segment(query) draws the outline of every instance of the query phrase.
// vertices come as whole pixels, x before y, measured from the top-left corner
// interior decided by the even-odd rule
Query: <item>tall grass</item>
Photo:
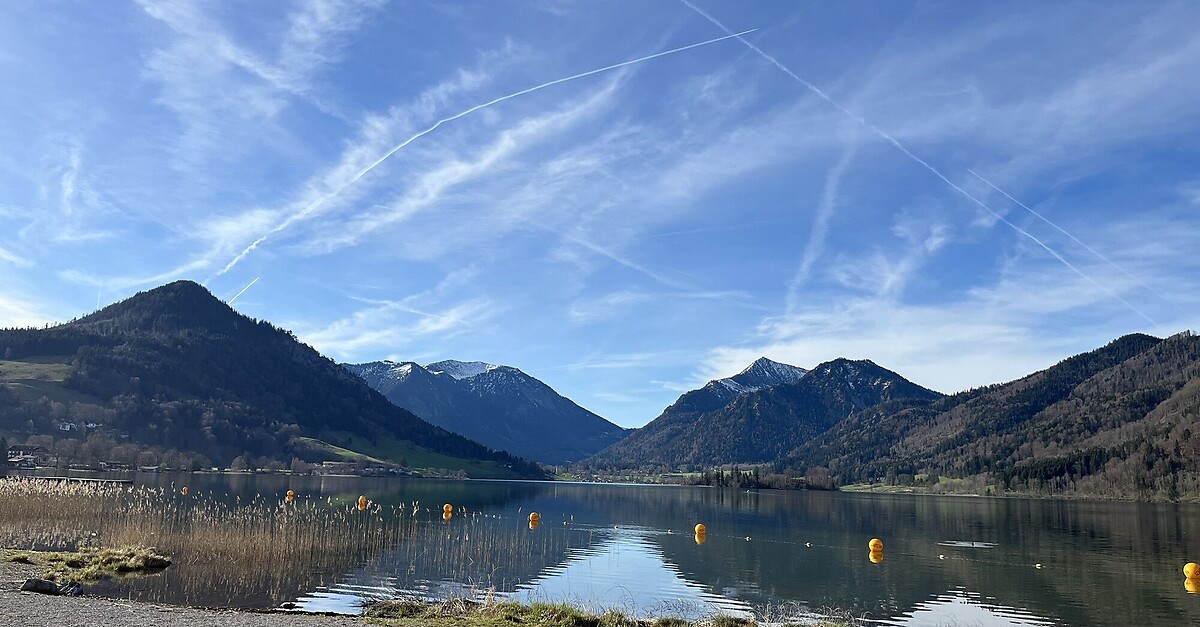
[[[425,578],[458,582],[473,590],[486,591],[518,569],[520,580],[561,559],[567,548],[566,535],[534,534],[500,525],[477,513],[460,513],[448,521],[414,503],[370,504],[360,511],[354,499],[313,499],[300,496],[291,504],[281,495],[260,495],[244,500],[234,496],[115,484],[51,481],[32,478],[0,479],[0,547],[45,550],[75,550],[88,547],[150,546],[173,559],[174,565],[153,581],[108,583],[109,592],[152,600],[227,606],[268,607],[334,583],[360,568],[385,573],[396,588],[408,590]],[[380,589],[377,596],[388,597],[393,591]]]

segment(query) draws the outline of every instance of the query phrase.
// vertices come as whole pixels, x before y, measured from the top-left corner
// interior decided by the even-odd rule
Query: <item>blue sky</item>
[[[1189,2],[951,2],[513,1],[301,0],[282,4],[180,0],[90,3],[19,0],[0,9],[0,326],[25,326],[65,320],[173,279],[193,278],[227,301],[257,279],[232,305],[244,314],[276,322],[337,361],[474,359],[517,366],[619,425],[644,425],[685,390],[738,371],[760,355],[806,367],[837,357],[867,358],[941,392],[1010,380],[1133,331],[1166,335],[1200,325],[1200,5]],[[547,86],[549,82],[702,42],[710,43]],[[743,39],[713,40],[749,28]]]

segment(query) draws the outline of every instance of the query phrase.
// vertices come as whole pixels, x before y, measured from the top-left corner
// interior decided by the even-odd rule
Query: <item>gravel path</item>
[[[183,627],[322,627],[365,626],[367,622],[359,617],[310,615],[287,613],[259,613],[231,610],[218,610],[178,607],[83,596],[78,597],[52,596],[19,592],[24,579],[40,576],[40,569],[35,566],[0,561],[0,624],[9,627],[152,627],[162,626]]]

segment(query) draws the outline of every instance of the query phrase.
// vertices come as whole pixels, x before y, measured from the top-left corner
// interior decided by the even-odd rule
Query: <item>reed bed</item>
[[[450,520],[415,503],[368,503],[362,510],[354,499],[314,499],[299,495],[291,503],[282,495],[259,495],[246,499],[226,494],[187,493],[184,489],[17,478],[0,479],[0,547],[45,551],[71,551],[100,547],[148,546],[172,558],[174,565],[151,581],[113,581],[100,584],[100,592],[140,599],[223,606],[268,607],[343,581],[366,569],[392,583],[377,593],[381,597],[414,589],[426,578],[463,583],[464,587],[483,590],[532,576],[545,565],[561,560],[567,549],[566,534],[531,533],[526,529],[513,529],[482,513],[458,511]]]

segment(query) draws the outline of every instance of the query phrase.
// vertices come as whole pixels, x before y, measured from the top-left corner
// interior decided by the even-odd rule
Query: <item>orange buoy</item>
[[[364,511],[367,507],[368,501],[364,494],[360,496],[357,502],[357,509],[360,511]]]
[[[538,528],[540,524],[540,520],[538,519],[530,518],[528,525],[530,530],[532,531]]]
[[[452,513],[454,508],[452,504],[448,503],[447,503],[443,505],[443,512],[450,512]]]
[[[877,538],[872,538],[869,542],[869,548],[871,552],[882,552],[884,547],[883,546],[883,541]]]
[[[185,496],[187,495],[189,491],[187,486],[183,486],[181,489],[181,494]]]
[[[1183,572],[1188,579],[1200,579],[1200,564],[1193,562],[1188,562],[1183,568]]]
[[[446,510],[448,511],[443,511],[442,517],[443,521],[450,521],[453,517],[453,513],[454,512]]]
[[[698,523],[694,529],[696,535],[702,535],[706,534],[706,526],[702,523]]]
[[[875,564],[879,564],[883,561],[884,557],[882,551],[871,551],[869,554],[869,561]]]
[[[540,522],[540,516],[538,512],[534,511],[529,514],[529,521],[532,522]]]
[[[295,501],[295,493],[293,490],[289,489],[286,494],[286,501],[290,503]]]

